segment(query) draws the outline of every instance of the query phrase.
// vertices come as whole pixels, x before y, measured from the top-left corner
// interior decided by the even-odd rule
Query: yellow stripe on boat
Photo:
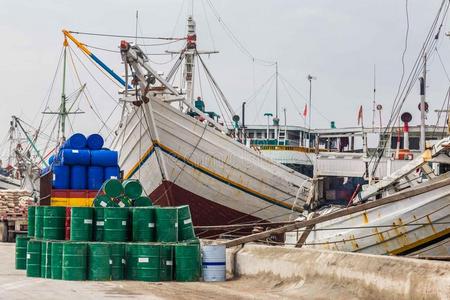
[[[153,145],[149,148],[136,164],[132,167],[125,177],[126,180],[133,175],[142,165],[145,160],[147,160],[152,151],[155,146],[160,148],[165,152],[178,159],[183,161],[187,164],[196,169],[227,184],[252,195],[263,200],[288,209],[292,209],[298,212],[302,212],[302,209],[298,207],[294,207],[287,202],[279,200],[269,196],[262,194],[239,183],[233,181],[221,175],[216,173],[197,163],[189,159],[178,153],[172,149],[164,145],[157,141],[153,141]]]

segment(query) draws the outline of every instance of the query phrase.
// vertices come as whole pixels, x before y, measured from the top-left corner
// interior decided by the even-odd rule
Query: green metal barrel
[[[124,242],[128,240],[128,236],[129,208],[104,208],[104,216],[105,220],[104,227],[104,241],[120,242]]]
[[[94,207],[115,207],[118,205],[107,195],[99,195],[94,199],[93,204]]]
[[[159,273],[160,265],[160,245],[158,244],[132,243],[126,245],[127,259],[126,257],[127,265],[127,279],[131,280],[146,281],[155,282],[160,281]]]
[[[111,248],[109,244],[100,242],[93,243],[89,243],[88,246],[88,280],[105,281],[111,279],[111,267],[112,263],[111,256]]]
[[[156,236],[158,242],[178,242],[178,220],[177,216],[178,216],[177,208],[173,207],[159,207],[155,208],[156,230]]]
[[[125,243],[112,243],[110,244],[111,252],[111,280],[122,280],[126,278],[125,274],[126,264],[126,255],[125,251],[126,245]]]
[[[92,230],[93,216],[93,208],[89,207],[71,207],[70,234],[70,240],[75,241],[92,241],[92,236],[93,228]]]
[[[118,202],[117,203],[118,207],[128,207],[132,206],[132,200],[126,196],[124,195],[120,196],[117,199]]]
[[[154,205],[152,203],[152,202],[150,198],[146,196],[141,196],[133,200],[133,206],[136,207],[146,207]]]
[[[139,181],[134,179],[128,179],[123,182],[123,186],[125,195],[131,199],[135,199],[142,195],[143,189],[143,188]]]
[[[190,244],[181,243],[176,245],[175,246],[175,277],[176,281],[199,281],[201,274],[200,245]]]
[[[28,233],[28,237],[32,238],[35,234],[35,206],[29,206],[28,209],[28,228],[27,226]]]
[[[87,276],[87,243],[75,242],[66,242],[63,246],[63,254],[62,277],[63,280],[86,280]]]
[[[30,238],[25,235],[17,235],[16,237],[15,258],[15,268],[19,270],[24,270],[26,269],[27,257],[27,243],[29,239]]]
[[[174,266],[174,245],[168,244],[162,244],[160,247],[160,280],[163,281],[169,281],[173,280]]]
[[[62,269],[63,251],[63,247],[65,243],[66,242],[60,241],[56,241],[52,243],[51,250],[51,278],[54,279],[62,279]]]
[[[29,240],[27,244],[27,255],[26,270],[27,277],[40,277],[41,275],[41,241],[35,240]]]
[[[44,278],[51,278],[51,272],[52,258],[51,259],[52,242],[50,241],[42,241],[41,246],[41,277]]]
[[[178,240],[181,241],[189,240],[195,238],[195,234],[192,221],[191,216],[190,210],[188,205],[183,205],[185,206],[179,206],[178,209]]]
[[[123,194],[124,190],[122,185],[120,181],[116,179],[110,179],[106,181],[105,181],[102,187],[103,192],[110,197],[114,198],[119,196]]]
[[[65,236],[65,225],[66,211],[65,207],[49,206],[44,207],[43,226],[43,238],[50,240],[64,240]]]
[[[34,236],[36,239],[40,239],[43,238],[43,223],[44,211],[45,207],[43,206],[36,206],[35,211],[35,232]]]
[[[154,209],[150,208],[130,208],[132,223],[132,240],[135,242],[150,242],[155,241],[155,218]]]
[[[94,210],[94,222],[93,227],[94,225],[93,236],[93,240],[96,241],[103,241],[104,239],[104,208],[102,207],[95,207]]]

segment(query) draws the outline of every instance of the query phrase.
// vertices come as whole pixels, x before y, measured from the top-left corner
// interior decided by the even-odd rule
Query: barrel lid
[[[102,149],[102,148],[104,144],[104,140],[102,136],[98,134],[92,134],[87,137],[87,145],[89,149],[93,150],[97,150]]]
[[[87,140],[85,136],[83,134],[79,133],[76,133],[72,135],[67,141],[68,146],[73,149],[82,149],[86,147]]]
[[[135,199],[142,195],[143,190],[142,186],[138,180],[130,179],[129,180],[125,180],[123,184],[125,194],[130,198],[133,199]]]
[[[105,181],[103,185],[103,190],[105,193],[106,194],[111,197],[118,197],[123,194],[123,192],[124,190],[120,181],[116,179],[108,179],[110,180]]]
[[[133,206],[136,207],[146,207],[151,206],[153,205],[151,199],[149,197],[145,196],[141,196],[137,198],[133,201]]]

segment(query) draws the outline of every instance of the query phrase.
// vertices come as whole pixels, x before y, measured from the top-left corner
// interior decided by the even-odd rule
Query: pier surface
[[[131,281],[115,281],[101,282],[85,281],[81,282],[56,280],[37,278],[27,278],[24,270],[15,270],[15,245],[11,243],[0,243],[0,299],[46,300],[51,299],[66,300],[137,299],[230,299],[331,299],[335,300],[344,299],[348,300],[355,299],[362,299],[354,294],[351,287],[330,283],[319,279],[315,280],[288,280],[272,277],[249,277],[243,276],[236,280],[230,280],[226,282],[214,283],[199,282],[187,283],[168,282],[160,283],[155,283]]]

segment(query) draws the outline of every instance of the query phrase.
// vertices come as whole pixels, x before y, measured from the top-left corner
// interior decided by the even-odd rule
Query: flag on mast
[[[307,104],[305,104],[303,114],[303,116],[305,119],[308,113],[308,109]]]
[[[357,118],[358,124],[358,125],[362,125],[363,123],[363,106],[361,105],[359,109]]]

